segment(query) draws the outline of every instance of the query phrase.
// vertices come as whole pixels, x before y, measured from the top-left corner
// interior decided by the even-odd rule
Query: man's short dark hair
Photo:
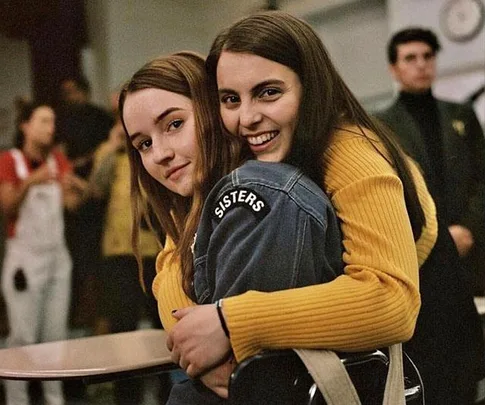
[[[421,42],[425,43],[430,46],[435,55],[441,48],[440,44],[437,37],[431,30],[418,27],[409,27],[398,32],[393,35],[390,40],[388,44],[387,51],[388,62],[391,64],[395,64],[397,60],[397,49],[398,45],[405,44],[411,42]]]

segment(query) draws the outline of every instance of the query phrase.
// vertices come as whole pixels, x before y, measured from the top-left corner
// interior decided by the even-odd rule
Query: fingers
[[[228,399],[228,389],[225,387],[220,387],[218,386],[210,389],[219,396],[224,399]]]
[[[173,335],[174,331],[173,330],[168,334],[167,338],[166,343],[167,348],[172,352],[172,361],[178,364],[180,355],[177,350],[174,349],[175,341]],[[172,312],[172,316],[178,320],[182,319],[182,318],[190,312],[190,308],[182,308],[184,309],[174,310]]]
[[[193,311],[196,307],[186,307],[188,308],[184,308],[172,311],[172,316],[178,320],[180,320],[187,315]]]
[[[173,363],[178,364],[179,364],[180,367],[186,369],[182,366],[181,362],[181,358],[180,353],[178,350],[174,350],[174,348],[171,352],[171,359]]]
[[[182,355],[178,347],[174,344],[173,340],[170,335],[167,339],[167,347],[171,352],[171,361],[174,363],[179,365],[191,378],[197,378],[200,374],[200,368],[198,367],[189,360],[190,355],[186,356]]]
[[[184,370],[191,378],[195,378],[199,376],[198,368],[197,368],[192,364],[190,362],[188,358],[188,357],[181,355],[179,351],[174,349],[171,353],[171,359],[173,363],[178,364],[180,368]]]
[[[179,359],[178,363],[180,367],[181,368],[185,371],[186,371],[190,364],[184,357],[180,356]]]
[[[234,368],[234,366],[229,362],[227,362],[210,370],[199,376],[202,383],[207,387],[223,398],[228,398],[228,389],[230,377]]]
[[[173,350],[173,344],[174,346],[173,340],[171,334],[168,334],[168,336],[166,342],[167,349],[171,351]]]
[[[202,373],[201,374],[201,369],[194,364],[190,363],[187,363],[186,367],[184,369],[187,375],[192,378],[198,378]]]
[[[171,353],[171,358],[173,362],[177,364],[186,371],[189,376],[194,378],[199,376],[216,365],[221,363],[227,359],[231,352],[230,347],[230,343],[220,326],[220,323],[215,306],[213,304],[195,307],[185,308],[177,310],[172,313],[177,322],[168,335],[166,344]]]
[[[180,358],[181,358],[180,352],[175,345],[174,342],[173,338],[171,333],[169,333],[167,337],[166,344],[167,347],[170,352],[171,360],[174,364],[178,364],[179,366],[183,368],[181,364]]]

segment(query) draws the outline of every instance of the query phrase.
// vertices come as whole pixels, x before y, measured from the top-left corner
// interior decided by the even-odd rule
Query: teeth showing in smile
[[[257,146],[269,141],[274,138],[278,135],[278,131],[274,131],[255,136],[249,136],[248,135],[247,140],[249,144]]]

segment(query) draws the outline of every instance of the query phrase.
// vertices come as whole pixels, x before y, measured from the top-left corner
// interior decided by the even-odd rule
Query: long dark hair
[[[392,165],[403,183],[406,203],[415,239],[419,239],[425,219],[414,182],[404,154],[394,138],[391,132],[368,114],[344,82],[334,66],[322,42],[310,25],[295,17],[279,11],[264,11],[245,17],[220,33],[214,41],[206,61],[206,65],[211,87],[217,86],[217,65],[222,51],[253,54],[281,64],[293,70],[299,77],[302,84],[302,99],[299,111],[299,117],[294,136],[292,147],[285,161],[298,167],[318,184],[323,184],[325,173],[325,166],[322,172],[322,159],[330,142],[331,135],[342,122],[353,123],[360,127],[362,135],[366,137],[364,127],[375,132],[386,148]]]
[[[155,88],[177,93],[191,99],[193,104],[198,151],[194,183],[194,193],[192,198],[183,197],[165,188],[145,170],[139,153],[127,138],[127,147],[131,170],[131,195],[133,215],[132,245],[140,267],[140,279],[143,280],[143,271],[138,246],[138,232],[142,218],[151,223],[146,214],[149,208],[152,213],[150,221],[157,220],[158,224],[174,242],[176,247],[174,258],[181,260],[184,290],[188,295],[193,296],[191,285],[193,274],[193,256],[190,248],[199,222],[203,204],[208,193],[217,181],[240,163],[240,140],[223,132],[215,102],[210,102],[203,58],[194,52],[179,52],[171,55],[159,57],[149,62],[136,72],[133,76],[122,88],[119,99],[119,109],[120,117],[126,133],[123,110],[126,99],[130,94],[144,89]]]

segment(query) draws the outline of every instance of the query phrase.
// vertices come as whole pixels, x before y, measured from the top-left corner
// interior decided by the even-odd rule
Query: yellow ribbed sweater
[[[436,241],[437,229],[435,207],[418,168],[412,163],[412,170],[426,218],[426,225],[419,240],[415,244],[404,201],[402,183],[386,159],[376,152],[375,147],[384,150],[382,145],[372,133],[374,146],[352,126],[335,132],[325,158],[327,172],[324,187],[334,206],[341,223],[343,235],[345,274],[330,283],[268,293],[252,291],[224,299],[224,311],[231,337],[231,343],[238,362],[266,348],[323,348],[348,351],[369,349],[407,340],[412,336],[420,306],[420,297],[418,291],[418,267],[424,263]],[[157,260],[157,274],[153,286],[153,291],[158,300],[159,312],[165,328],[169,330],[175,323],[171,310],[196,305],[182,293],[180,267],[176,261],[165,260],[174,248],[169,242]]]

